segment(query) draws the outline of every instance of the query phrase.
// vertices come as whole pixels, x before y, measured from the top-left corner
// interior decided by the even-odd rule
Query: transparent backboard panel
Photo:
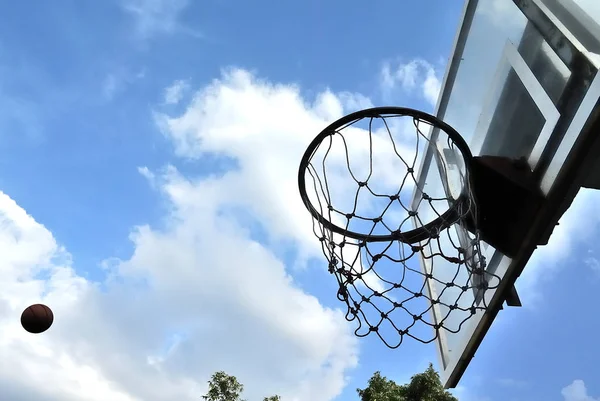
[[[503,53],[489,88],[487,97],[482,107],[481,112],[475,132],[470,142],[471,149],[475,155],[489,155],[527,159],[531,168],[535,170],[538,166],[541,158],[558,121],[560,115],[548,93],[537,79],[517,49],[511,42],[507,41],[504,47]]]
[[[572,73],[552,49],[539,32],[512,0],[480,0],[477,4],[455,77],[443,90],[449,97],[438,113],[438,117],[453,126],[466,140],[475,155],[490,155],[526,159],[532,168],[542,174],[554,149],[550,139],[560,135],[564,127],[559,127],[560,106],[569,94],[566,89]],[[462,185],[452,173],[452,168],[460,170],[461,166],[455,163],[454,151],[448,147],[443,137],[436,141],[435,157],[423,165],[425,189],[428,193],[457,198]],[[441,334],[438,339],[442,366],[445,370],[457,361],[473,334],[478,319],[472,319],[457,333],[452,333],[460,317],[455,321],[447,321],[451,330]],[[482,251],[488,272],[497,274],[502,278],[511,260],[483,242]],[[443,265],[443,261],[422,260],[422,268],[427,272],[433,270],[443,281],[457,277],[456,282],[469,279],[466,272],[457,272],[452,264]],[[468,241],[470,233],[456,226],[455,237],[446,241]],[[460,304],[470,304],[481,295],[474,291],[461,297]],[[440,283],[430,280],[428,288],[432,294],[440,294],[444,289]],[[437,321],[447,314],[441,306],[433,309]],[[442,296],[449,299],[457,295],[449,291]],[[494,290],[487,290],[486,299],[493,297]]]
[[[593,0],[571,0],[576,4],[587,14],[595,21],[600,21],[600,2]],[[561,1],[567,5],[570,5],[569,2]]]
[[[576,27],[572,25],[574,22],[583,26],[588,30],[592,32],[592,36],[596,36],[596,44],[600,39],[600,2],[593,0],[542,0],[540,1],[551,10],[561,21],[570,30],[583,42],[590,51],[597,52],[598,48],[588,41],[590,38],[578,32]]]
[[[422,258],[423,269],[426,274],[431,274],[436,278],[427,280],[427,288],[430,299],[440,300],[439,304],[433,306],[434,319],[436,323],[442,322],[447,331],[443,329],[438,333],[438,340],[443,346],[446,353],[461,344],[455,344],[460,338],[450,332],[459,330],[463,321],[469,316],[469,312],[458,310],[450,311],[447,305],[457,304],[459,308],[466,309],[472,306],[475,300],[475,292],[463,292],[459,287],[472,285],[471,276],[464,265],[458,265],[451,263],[440,257]],[[465,171],[461,156],[456,154],[455,150],[447,147],[447,136],[442,133],[434,144],[434,166],[428,170],[424,189],[427,195],[433,198],[446,198],[449,193],[453,199],[458,198],[464,185]],[[430,241],[426,244],[425,255],[443,254],[449,256],[456,256],[456,245],[461,244],[467,248],[461,241],[459,227],[454,225],[450,230],[443,232],[438,241]],[[427,202],[420,202],[416,210],[421,219],[428,220],[435,218],[437,212],[442,212],[448,209],[449,205],[448,200],[432,209]],[[457,286],[448,288],[445,283],[453,282]]]
[[[513,44],[545,92],[552,100],[554,104],[558,102],[570,74],[568,69],[553,52],[534,27],[529,24],[527,19],[512,1],[501,0],[479,1],[455,81],[451,89],[449,101],[443,119],[455,128],[469,143],[476,132],[483,105],[490,103],[490,86],[497,81],[496,75],[509,72],[507,68],[503,71],[498,71],[499,67],[506,66],[505,49],[507,42]],[[507,115],[506,120],[511,116]]]

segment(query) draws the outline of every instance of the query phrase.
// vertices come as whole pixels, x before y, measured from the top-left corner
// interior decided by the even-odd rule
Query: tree
[[[458,401],[454,396],[444,389],[438,374],[431,363],[424,373],[414,375],[411,379],[410,383],[403,385],[399,385],[385,377],[381,376],[380,372],[376,372],[369,381],[366,389],[356,389],[361,401]]]
[[[404,399],[402,393],[402,387],[385,377],[381,376],[380,372],[375,372],[373,376],[369,379],[367,388],[363,389],[356,389],[361,401],[403,401]]]
[[[239,383],[235,376],[231,376],[222,371],[214,373],[209,381],[209,390],[207,394],[201,397],[207,401],[245,401],[240,398],[243,391],[243,384]]]
[[[431,363],[424,373],[413,375],[409,384],[403,386],[404,397],[405,401],[458,401],[454,396],[444,389],[438,374]]]
[[[244,387],[237,379],[235,376],[229,375],[222,371],[214,373],[209,381],[209,389],[207,394],[201,397],[206,401],[244,401],[241,397]],[[265,397],[263,401],[281,401],[281,398],[277,395],[269,397]]]

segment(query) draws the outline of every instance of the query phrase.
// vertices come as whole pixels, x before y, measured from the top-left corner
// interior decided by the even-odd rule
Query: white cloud
[[[122,0],[122,7],[135,18],[137,34],[143,39],[147,39],[157,34],[171,34],[177,32],[184,32],[193,36],[198,37],[202,36],[199,32],[185,27],[180,22],[180,16],[184,9],[189,6],[190,0]]]
[[[600,3],[594,0],[573,0],[578,5],[595,21],[600,21]]]
[[[179,309],[177,318],[187,336],[201,340],[182,344],[163,363],[165,369],[178,370],[186,367],[203,370],[195,365],[196,358],[205,360],[205,370],[221,366],[226,370],[236,372],[249,391],[258,397],[261,391],[277,391],[290,397],[294,394],[299,399],[329,399],[342,389],[344,371],[355,364],[354,339],[348,334],[346,325],[340,313],[322,308],[316,299],[305,294],[293,285],[293,279],[286,274],[283,264],[262,246],[248,239],[245,229],[223,210],[223,182],[216,180],[193,182],[186,180],[172,168],[161,178],[163,190],[176,206],[171,219],[179,223],[166,233],[154,231],[147,227],[142,227],[132,236],[137,248],[133,258],[119,267],[124,274],[134,277],[141,275],[160,285],[153,290],[164,292],[165,302]],[[220,344],[228,352],[211,353],[214,344]],[[198,315],[198,321],[182,320],[188,315]],[[175,272],[165,266],[183,266]],[[193,297],[193,302],[184,302],[187,297]],[[245,368],[242,359],[250,362]],[[205,331],[204,327],[211,327],[210,333]]]
[[[473,389],[460,385],[455,388],[448,391],[461,401],[492,401],[491,397],[480,395],[473,391]]]
[[[600,401],[600,398],[596,398],[588,395],[587,390],[585,384],[582,380],[574,380],[571,384],[562,389],[561,393],[563,396],[565,401]]]
[[[404,91],[409,91],[418,90],[420,96],[424,97],[432,106],[436,106],[441,86],[441,81],[433,65],[426,61],[421,59],[414,59],[407,63],[403,63],[393,66],[389,63],[385,63],[382,68],[381,75],[381,84],[384,91],[388,93],[398,87]]]
[[[297,161],[308,141],[330,118],[339,116],[349,104],[365,101],[347,94],[339,98],[328,91],[308,106],[294,88],[270,85],[252,79],[250,75],[239,70],[199,94],[182,116],[171,118],[162,116],[167,128],[188,127],[185,131],[174,129],[164,132],[175,142],[179,155],[198,158],[207,151],[237,159],[238,168],[222,175],[190,180],[171,167],[160,173],[141,167],[140,172],[172,205],[162,228],[139,226],[130,235],[136,249],[130,260],[107,259],[103,265],[109,279],[101,283],[92,283],[74,273],[68,253],[59,247],[51,234],[4,194],[1,199],[0,249],[11,249],[0,254],[3,277],[0,299],[2,314],[0,382],[11,399],[74,400],[196,400],[203,392],[210,374],[221,369],[237,376],[245,384],[249,400],[276,393],[289,400],[331,400],[344,386],[348,370],[357,364],[357,341],[340,311],[326,308],[296,285],[283,264],[268,248],[251,239],[248,227],[240,224],[239,213],[247,206],[251,217],[262,224],[271,237],[294,242],[305,258],[318,255],[307,213],[300,203],[295,182]],[[52,329],[40,336],[30,336],[19,327],[19,313],[29,304],[42,301],[54,309],[56,320]]]
[[[181,101],[186,92],[189,88],[189,82],[185,80],[177,80],[170,86],[165,89],[164,98],[164,103],[172,105],[177,104]]]
[[[528,382],[526,381],[516,379],[508,378],[502,378],[497,380],[498,384],[499,384],[506,387],[515,388],[522,388],[528,386]]]
[[[101,91],[104,98],[110,101],[119,93],[124,91],[127,87],[137,81],[144,79],[146,72],[144,68],[134,73],[122,69],[108,74],[107,74],[101,84]]]
[[[76,346],[60,336],[58,332],[70,328],[77,329],[77,320],[65,318],[74,311],[84,312],[78,307],[86,308],[85,298],[93,289],[92,285],[74,274],[69,265],[69,255],[57,245],[51,233],[38,223],[5,194],[0,193],[0,271],[3,279],[0,283],[0,351],[4,357],[0,367],[0,381],[5,396],[12,400],[40,399],[45,400],[57,399],[72,400],[82,399],[97,400],[107,399],[130,400],[135,398],[126,397],[119,389],[104,378],[102,372],[76,356]],[[52,305],[56,315],[56,325],[46,335],[34,336],[27,333],[19,326],[19,314],[26,306],[39,301]],[[47,281],[38,278],[41,273],[50,277]],[[94,321],[95,316],[88,316],[88,320]]]
[[[1,321],[0,350],[3,356],[0,373],[4,394],[16,394],[11,399],[85,400],[195,400],[202,394],[209,375],[216,370],[223,369],[238,376],[246,385],[248,396],[254,398],[276,392],[293,400],[329,400],[342,389],[346,370],[356,364],[356,344],[340,312],[322,307],[316,299],[300,290],[286,273],[284,265],[267,249],[252,241],[232,216],[218,215],[218,181],[193,182],[186,180],[172,168],[156,182],[172,204],[173,212],[164,231],[145,226],[139,227],[131,234],[136,251],[130,260],[107,263],[111,271],[110,280],[100,287],[76,275],[70,265],[69,255],[57,245],[51,233],[36,222],[3,193],[0,199],[0,249],[9,250],[1,253],[0,267],[3,278],[0,288]],[[19,313],[30,303],[45,302],[55,311],[55,324],[48,332],[38,336],[29,335],[19,327]],[[50,277],[47,281],[35,278],[41,273]]]
[[[593,272],[600,275],[600,260],[597,258],[593,256],[589,256],[584,259],[584,261],[585,265],[589,267]]]
[[[108,74],[105,78],[102,84],[102,92],[103,96],[107,99],[112,99],[118,87],[117,77],[113,74]]]
[[[181,116],[173,117],[157,113],[157,119],[165,134],[173,141],[176,153],[183,157],[199,159],[207,153],[233,159],[239,165],[239,169],[229,171],[220,179],[221,185],[216,189],[224,205],[240,208],[255,216],[257,220],[269,227],[269,234],[272,240],[294,241],[303,255],[320,256],[320,248],[313,235],[310,217],[300,199],[297,186],[298,163],[310,141],[328,124],[359,104],[368,104],[363,96],[346,93],[339,96],[327,91],[321,94],[310,104],[301,98],[298,87],[290,85],[274,85],[260,80],[243,70],[225,71],[222,78],[198,92],[188,108]]]
[[[512,29],[522,29],[522,23],[525,18],[519,11],[519,9],[512,3],[501,0],[491,0],[481,3],[477,8],[477,13],[484,16],[493,24],[498,28],[505,29],[511,28]]]

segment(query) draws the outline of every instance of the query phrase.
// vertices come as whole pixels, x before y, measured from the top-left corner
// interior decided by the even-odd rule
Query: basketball
[[[21,324],[24,329],[30,333],[37,334],[41,333],[47,330],[51,327],[54,318],[52,310],[48,306],[41,304],[34,304],[24,310],[21,316]]]

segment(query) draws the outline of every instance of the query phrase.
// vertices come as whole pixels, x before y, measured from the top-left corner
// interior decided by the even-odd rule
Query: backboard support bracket
[[[600,190],[600,143],[597,143],[591,151],[593,155],[588,172],[582,185],[584,188]],[[595,125],[592,129],[596,136],[600,136],[600,124]]]
[[[520,298],[514,285],[507,290],[506,299],[505,301],[507,306],[514,307],[521,307],[522,305]]]
[[[544,197],[533,177],[533,174],[526,160],[520,159],[516,160],[500,156],[477,156],[473,158],[472,171],[474,192],[477,199],[479,224],[481,239],[509,257],[515,257],[522,245],[527,229],[532,223],[534,217],[542,204]],[[467,228],[472,232],[474,225]]]

